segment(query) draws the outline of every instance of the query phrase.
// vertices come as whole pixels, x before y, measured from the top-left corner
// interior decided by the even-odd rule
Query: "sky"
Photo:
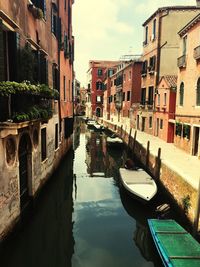
[[[76,79],[80,81],[82,86],[87,86],[87,72],[89,64],[89,60],[119,60],[124,55],[131,54],[138,55],[142,54],[143,30],[142,23],[160,7],[166,6],[183,5],[196,5],[196,0],[75,0],[73,6],[73,34],[75,37],[75,58],[74,67],[76,75]]]

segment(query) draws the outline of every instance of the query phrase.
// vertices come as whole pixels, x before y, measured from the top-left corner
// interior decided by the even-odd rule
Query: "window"
[[[164,93],[164,104],[166,107],[167,101],[167,93]]]
[[[129,71],[129,80],[131,80],[131,71]]]
[[[152,86],[148,88],[148,105],[153,105],[153,87]]]
[[[184,96],[184,83],[182,82],[180,86],[179,99],[179,105],[182,106],[183,106]]]
[[[96,82],[96,89],[98,90],[102,90],[103,88],[103,83],[101,81],[97,81],[99,82]]]
[[[149,119],[149,128],[152,128],[152,116],[150,116]]]
[[[73,132],[73,118],[65,118],[64,121],[64,135],[65,139],[69,138]]]
[[[52,74],[53,84],[53,88],[59,90],[58,81],[59,76],[58,75],[58,71],[57,66],[58,65],[54,64],[52,66]]]
[[[161,119],[160,122],[160,129],[163,129],[163,119]]]
[[[51,30],[52,32],[56,37],[57,33],[57,6],[53,3],[52,3],[51,18]]]
[[[46,147],[46,128],[42,128],[41,131],[41,160],[43,161],[45,160],[47,156]]]
[[[196,100],[196,105],[199,106],[200,106],[200,77],[197,82],[197,87]]]
[[[141,97],[141,104],[144,105],[145,105],[146,97],[146,88],[142,88]]]
[[[148,26],[146,26],[145,29],[145,35],[144,44],[145,46],[148,42]]]
[[[187,45],[187,36],[183,37],[183,55],[186,55]]]
[[[65,58],[69,58],[69,44],[68,37],[65,31],[64,33],[64,56]]]
[[[153,21],[153,25],[152,38],[152,42],[156,37],[156,19],[154,19]]]
[[[46,55],[45,55],[41,52],[40,51],[39,65],[40,63],[39,74],[39,80],[41,84],[47,84],[48,86],[48,61],[46,57]]]
[[[150,56],[149,64],[149,68],[148,66],[149,71],[151,71],[155,70],[156,58],[156,56],[152,56],[151,58]]]
[[[123,101],[125,101],[125,92],[123,92]]]
[[[103,96],[96,96],[96,102],[99,103],[103,103]]]
[[[102,69],[98,69],[97,72],[97,74],[99,77],[102,76],[103,72]]]
[[[64,101],[66,101],[66,78],[67,77],[63,76],[63,93]]]
[[[113,96],[111,94],[110,98],[110,102],[114,101],[113,100]]]
[[[114,74],[114,70],[113,69],[109,69],[108,72],[108,77],[112,76]]]
[[[146,74],[147,72],[147,67],[148,63],[146,59],[144,62],[143,60],[142,69],[142,74]]]
[[[158,105],[160,105],[160,94],[158,94]]]
[[[58,124],[59,123],[55,124],[55,151],[58,147]]]
[[[130,91],[127,91],[127,101],[130,101]]]
[[[42,10],[44,19],[46,19],[46,0],[39,0],[41,1],[35,0],[30,1],[35,5],[33,6],[40,8]]]
[[[66,11],[67,5],[67,0],[64,0],[64,8]]]

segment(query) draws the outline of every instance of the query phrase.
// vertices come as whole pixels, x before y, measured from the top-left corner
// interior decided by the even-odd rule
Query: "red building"
[[[90,61],[89,63],[88,78],[88,89],[90,90],[91,96],[91,112],[90,116],[94,116],[101,117],[103,116],[103,101],[104,87],[104,83],[103,83],[106,78],[107,77],[112,75],[116,66],[119,62],[117,61],[104,61],[96,60],[94,61]]]
[[[174,139],[174,123],[176,104],[176,94],[177,80],[177,76],[173,75],[163,76],[159,82],[157,92],[155,98],[155,104],[154,125],[154,135],[157,136],[167,142],[172,143],[173,143]],[[153,127],[152,122],[149,126]]]

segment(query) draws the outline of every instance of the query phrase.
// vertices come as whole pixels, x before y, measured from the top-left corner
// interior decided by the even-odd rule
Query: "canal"
[[[118,169],[122,166],[127,156],[126,149],[108,149],[106,145],[106,136],[102,133],[96,133],[87,129],[83,121],[79,121],[75,130],[74,139],[74,147],[62,161],[57,171],[48,182],[35,202],[33,207],[21,224],[1,247],[0,255],[2,267],[103,267],[122,267],[126,266],[142,267],[163,266],[156,251],[147,227],[147,218],[155,217],[154,211],[156,206],[164,201],[163,196],[158,195],[151,206],[145,206],[129,197],[120,185]]]

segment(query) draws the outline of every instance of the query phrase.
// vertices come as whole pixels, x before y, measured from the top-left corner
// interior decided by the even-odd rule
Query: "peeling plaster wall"
[[[20,190],[19,171],[18,148],[20,139],[22,135],[27,134],[29,135],[31,142],[31,147],[32,151],[31,153],[32,159],[29,165],[29,178],[28,184],[30,197],[34,198],[38,193],[41,188],[56,169],[63,156],[65,155],[72,145],[72,137],[65,139],[62,136],[58,147],[55,151],[55,124],[58,123],[58,116],[54,115],[48,122],[43,124],[39,122],[31,123],[22,123],[15,135],[9,134],[9,130],[6,131],[7,135],[3,138],[0,138],[0,169],[2,170],[0,174],[0,240],[6,236],[6,235],[12,228],[18,219],[21,211],[20,208]],[[6,148],[6,140],[12,138],[15,142],[16,147],[15,152],[15,156],[12,164],[7,165]],[[46,138],[47,150],[47,157],[42,163],[41,158],[41,129],[46,127],[47,139]],[[34,137],[33,133],[36,128],[38,132],[38,143],[34,144]],[[1,129],[0,131],[0,137],[1,135]],[[10,133],[14,133],[12,130]]]

